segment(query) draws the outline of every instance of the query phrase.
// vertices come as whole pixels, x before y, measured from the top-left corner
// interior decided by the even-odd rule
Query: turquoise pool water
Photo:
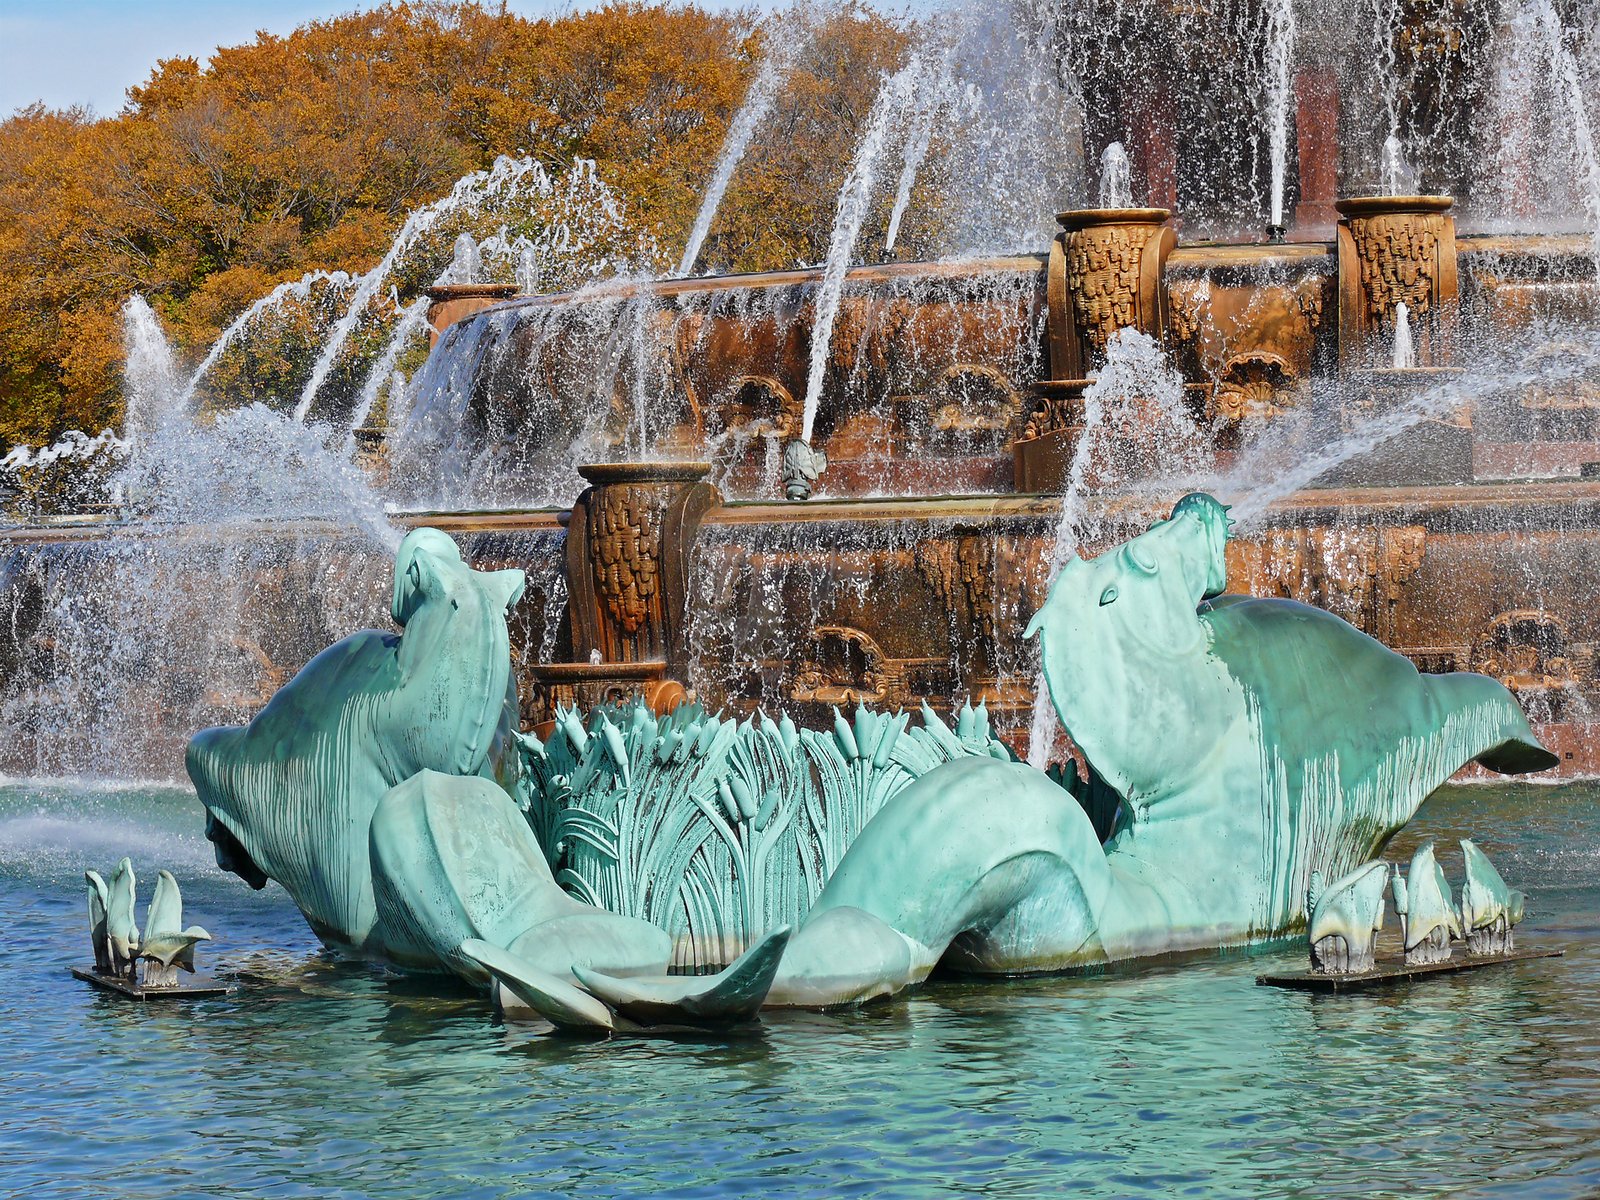
[[[481,999],[325,957],[280,889],[256,893],[214,868],[192,792],[12,784],[0,788],[0,1076],[0,1195],[53,1196],[836,1196],[1595,1196],[1600,1181],[1600,785],[1450,788],[1432,799],[1389,856],[1428,836],[1475,835],[1511,882],[1532,895],[1523,943],[1565,947],[1567,956],[1352,996],[1317,997],[1253,985],[1260,970],[1299,967],[1298,948],[1228,954],[1104,977],[934,983],[907,998],[855,1012],[782,1016],[738,1037],[578,1041],[497,1023]],[[158,865],[179,875],[189,916],[217,935],[204,959],[240,986],[231,998],[143,1007],[95,992],[66,973],[86,957],[81,870],[110,868],[123,852],[136,858],[143,902]],[[1445,870],[1460,875],[1453,842]]]

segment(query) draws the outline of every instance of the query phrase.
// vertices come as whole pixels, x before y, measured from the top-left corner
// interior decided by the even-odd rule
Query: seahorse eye
[[[1103,607],[1115,601],[1118,596],[1118,588],[1114,585],[1108,585],[1101,594],[1099,600],[1099,605]]]

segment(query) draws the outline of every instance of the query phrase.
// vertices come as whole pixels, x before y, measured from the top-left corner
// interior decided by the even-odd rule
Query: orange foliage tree
[[[595,11],[534,21],[474,3],[394,3],[218,51],[205,66],[185,57],[162,61],[113,118],[27,107],[0,124],[0,453],[15,443],[44,444],[69,428],[100,429],[121,419],[119,307],[133,291],[144,294],[192,358],[256,297],[311,270],[365,271],[378,260],[411,210],[446,193],[456,179],[505,155],[533,157],[555,174],[586,158],[620,199],[628,224],[674,259],[694,219],[702,189],[763,51],[765,31],[752,13],[717,13],[622,0]],[[731,189],[701,263],[717,269],[758,269],[819,260],[825,250],[833,200],[881,73],[904,52],[906,30],[864,9],[843,7],[828,17],[822,51],[791,77],[775,134],[762,138]],[[285,337],[298,359],[253,362],[267,379],[303,374],[310,333],[296,324]],[[411,292],[426,285],[429,269],[415,268],[400,281]],[[253,398],[246,370],[234,369],[241,400]]]

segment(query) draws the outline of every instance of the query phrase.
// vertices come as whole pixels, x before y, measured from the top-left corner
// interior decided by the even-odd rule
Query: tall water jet
[[[252,303],[222,331],[187,381],[182,400],[184,408],[191,403],[201,381],[227,351],[260,317],[289,301],[305,301],[313,288],[320,284],[337,289],[345,286],[351,281],[347,272],[315,270],[296,280],[286,281]]]
[[[1270,190],[1268,232],[1271,239],[1280,240],[1286,234],[1285,211],[1285,192],[1288,155],[1289,110],[1293,100],[1293,75],[1298,29],[1292,0],[1267,0],[1265,66],[1270,168]]]
[[[1121,142],[1113,141],[1106,146],[1100,157],[1100,178],[1098,190],[1098,207],[1105,209],[1127,209],[1133,207],[1130,166],[1127,154]]]
[[[934,127],[942,111],[955,105],[957,99],[949,54],[941,56],[936,70],[925,86],[918,89],[906,141],[902,168],[885,238],[885,254],[893,253],[902,219],[909,206],[915,180],[925,161],[930,148]]]
[[[871,194],[893,121],[903,112],[926,69],[920,55],[914,55],[904,68],[882,82],[848,173],[839,193],[827,256],[816,296],[809,363],[800,437],[807,466],[815,465],[811,445],[832,337],[842,295],[846,273],[868,209]],[[791,498],[800,499],[799,490],[809,495],[810,488],[801,461],[802,451],[796,449],[791,456],[799,469],[785,478]]]
[[[168,420],[178,393],[179,372],[173,350],[156,315],[141,295],[133,294],[122,307],[125,355],[124,373],[126,413],[124,425],[124,436],[133,441],[146,441]]]
[[[371,414],[379,394],[386,383],[390,383],[400,356],[412,339],[420,334],[428,326],[427,315],[433,300],[424,294],[402,310],[401,317],[366,377],[358,401],[352,412],[349,424],[349,437],[354,438],[356,431],[365,425]]]
[[[1552,0],[1529,0],[1516,18],[1516,23],[1532,26],[1543,45],[1559,103],[1563,106],[1573,145],[1574,166],[1581,198],[1591,229],[1596,276],[1600,279],[1600,152],[1596,148],[1594,128],[1585,95],[1583,73],[1567,42],[1566,30]]]
[[[770,47],[761,63],[742,104],[730,125],[720,154],[678,266],[677,275],[685,278],[692,270],[731,180],[759,127],[771,113],[782,85],[790,73],[797,48],[787,22],[773,22]]]
[[[549,192],[551,181],[534,159],[513,159],[502,155],[489,170],[476,172],[458,180],[448,195],[411,213],[381,261],[360,278],[345,311],[331,330],[294,410],[294,420],[303,422],[355,328],[405,252],[443,218],[465,208],[475,207],[491,197],[503,196],[532,176],[541,191]]]
[[[1397,135],[1391,133],[1385,140],[1382,151],[1381,172],[1381,195],[1394,197],[1410,193],[1413,186],[1410,179],[1410,173],[1405,164],[1401,142]]]
[[[1408,370],[1416,366],[1414,349],[1410,326],[1408,306],[1402,301],[1395,305],[1392,367],[1396,370]]]

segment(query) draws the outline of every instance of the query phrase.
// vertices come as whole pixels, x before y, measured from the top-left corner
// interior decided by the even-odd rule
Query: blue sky
[[[36,99],[58,108],[84,103],[101,115],[113,115],[122,106],[126,89],[145,80],[158,59],[189,55],[204,61],[215,47],[252,41],[257,29],[283,35],[305,21],[372,6],[357,0],[0,0],[0,119]],[[594,6],[565,0],[510,0],[509,9],[529,16]],[[733,7],[727,0],[710,0],[704,7]]]

